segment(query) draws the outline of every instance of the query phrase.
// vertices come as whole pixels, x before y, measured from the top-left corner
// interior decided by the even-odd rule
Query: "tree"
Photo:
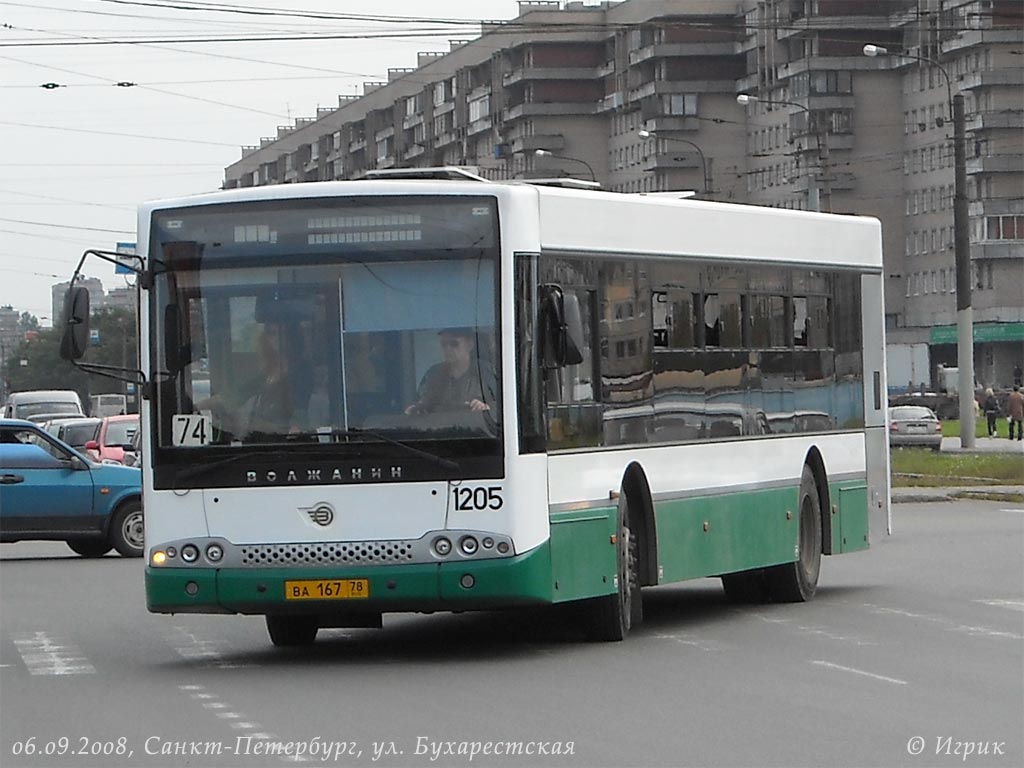
[[[86,403],[91,394],[124,392],[124,382],[95,374],[87,374],[59,357],[61,328],[52,328],[33,333],[8,356],[6,368],[0,375],[6,376],[10,392],[41,389],[75,389]],[[114,366],[134,371],[138,366],[138,350],[137,327],[134,313],[129,310],[99,310],[90,320],[91,329],[97,334],[97,341],[86,353],[83,362]]]

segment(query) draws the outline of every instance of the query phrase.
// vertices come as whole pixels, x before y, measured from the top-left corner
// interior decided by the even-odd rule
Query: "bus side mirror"
[[[60,356],[65,360],[72,361],[82,358],[89,344],[90,331],[89,327],[90,301],[88,290],[82,286],[69,288],[65,297],[62,320],[64,325],[60,346]]]
[[[551,369],[582,363],[584,343],[582,318],[578,297],[574,294],[564,292],[559,285],[550,284],[541,286],[541,358],[544,368]]]

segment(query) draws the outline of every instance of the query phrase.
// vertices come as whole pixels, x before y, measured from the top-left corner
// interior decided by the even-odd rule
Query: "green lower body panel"
[[[614,579],[617,570],[616,549],[613,537],[616,532],[617,507],[571,512],[559,512],[550,514],[550,532],[552,569],[551,578],[553,601],[560,602],[588,598],[608,594],[616,590]]]
[[[456,610],[550,603],[552,599],[550,582],[551,562],[549,545],[545,544],[527,553],[512,558],[445,563],[371,567],[318,567],[198,569],[147,567],[145,577],[148,610],[157,613],[240,613],[245,614],[292,613],[374,613],[404,611]],[[368,597],[328,600],[288,600],[285,596],[285,582],[297,580],[348,580],[365,578]]]
[[[868,487],[862,480],[834,484],[830,489],[832,508],[830,512],[832,516],[832,553],[843,553],[867,549],[869,545],[868,526]]]
[[[656,504],[656,521],[660,572],[659,583],[673,582],[770,566],[795,560],[799,531],[797,507],[798,487],[791,487],[666,501]]]

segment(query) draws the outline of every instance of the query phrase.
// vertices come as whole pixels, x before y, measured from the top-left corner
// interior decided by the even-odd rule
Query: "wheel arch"
[[[822,545],[822,554],[832,554],[832,521],[829,486],[824,461],[819,450],[816,446],[812,446],[805,457],[804,465],[809,467],[814,477],[818,495],[821,517]]]
[[[103,533],[104,537],[109,536],[114,519],[119,511],[125,506],[133,502],[138,503],[141,510],[142,506],[142,497],[141,492],[131,491],[120,496],[112,503],[104,522]]]
[[[653,500],[646,474],[640,464],[636,460],[627,466],[624,472],[620,491],[626,494],[631,513],[636,510],[636,518],[633,524],[637,526],[637,533],[639,540],[639,582],[641,586],[652,586],[658,584],[658,559],[656,525]]]

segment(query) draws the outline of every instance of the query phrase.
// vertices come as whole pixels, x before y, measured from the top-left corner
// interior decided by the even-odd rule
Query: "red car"
[[[132,438],[139,427],[139,418],[137,414],[128,415],[110,416],[103,419],[100,426],[97,439],[87,442],[84,447],[86,451],[95,457],[98,461],[109,460],[124,464],[125,446],[131,446]]]

